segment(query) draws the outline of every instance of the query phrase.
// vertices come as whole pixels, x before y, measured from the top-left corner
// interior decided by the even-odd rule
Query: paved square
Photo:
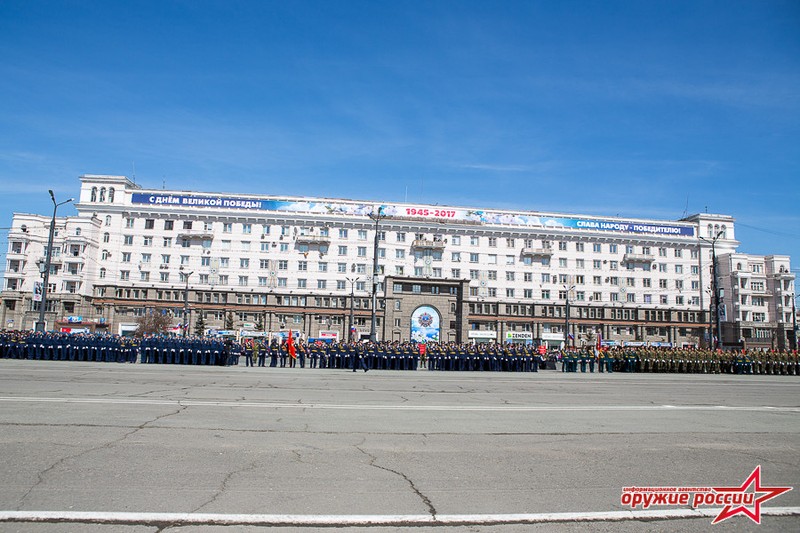
[[[739,484],[760,464],[765,484],[796,486],[800,477],[800,381],[797,377],[639,374],[565,374],[549,371],[534,374],[325,370],[233,367],[229,368],[2,360],[0,364],[0,447],[0,511],[132,513],[142,519],[131,530],[151,531],[165,526],[145,513],[185,513],[220,516],[291,515],[296,519],[325,516],[334,523],[348,523],[343,517],[400,515],[420,518],[477,515],[529,515],[547,513],[580,513],[586,517],[625,510],[620,503],[622,486],[718,486]],[[793,509],[787,517],[764,516],[762,530],[798,529],[799,488],[765,505]],[[466,530],[579,530],[582,523],[494,525],[464,519]],[[650,522],[659,530],[690,530],[709,527],[713,517]],[[55,523],[50,524],[14,522],[15,530],[65,530],[87,524]],[[741,515],[716,528],[756,526]],[[594,529],[632,527],[632,523],[591,522]],[[190,527],[214,530],[219,524],[212,518]]]

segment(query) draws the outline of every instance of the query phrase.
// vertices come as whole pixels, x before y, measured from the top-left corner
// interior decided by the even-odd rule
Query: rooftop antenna
[[[707,215],[708,211],[708,207],[706,204],[705,208],[705,212]]]
[[[132,162],[133,170],[132,176],[132,180],[135,185],[136,181],[136,175],[135,166],[135,162],[136,161]]]
[[[162,190],[165,190],[166,188],[166,181],[165,176],[162,175]]]
[[[405,198],[404,203],[408,203],[408,187],[406,184],[405,189]]]
[[[688,215],[688,209],[689,195],[687,194],[684,212],[683,213],[683,217],[681,218],[686,218]]]

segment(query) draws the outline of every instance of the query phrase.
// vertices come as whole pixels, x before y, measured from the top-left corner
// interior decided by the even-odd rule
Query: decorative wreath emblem
[[[433,322],[433,318],[430,313],[425,312],[419,316],[418,321],[421,326],[426,328],[431,326]]]

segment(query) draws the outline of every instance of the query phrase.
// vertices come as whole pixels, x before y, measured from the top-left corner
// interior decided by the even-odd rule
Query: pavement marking
[[[120,512],[27,511],[0,511],[0,522],[41,522],[155,525],[160,524],[293,526],[442,526],[465,525],[526,524],[538,523],[684,519],[705,517],[712,518],[717,516],[722,509],[679,509],[648,511],[578,512],[518,514],[390,515],[317,515],[174,513]],[[761,507],[761,514],[765,516],[800,516],[800,507]]]
[[[296,403],[237,401],[177,400],[128,398],[66,398],[48,397],[6,396],[0,398],[0,402],[41,403],[77,403],[111,405],[161,405],[195,407],[242,407],[288,409],[380,410],[401,411],[509,411],[542,412],[597,411],[737,411],[760,412],[800,412],[800,407],[752,406],[692,405],[589,405],[567,406],[493,405],[456,406],[451,405],[357,404]]]

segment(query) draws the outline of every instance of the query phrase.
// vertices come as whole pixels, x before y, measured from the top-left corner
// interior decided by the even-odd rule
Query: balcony
[[[318,245],[329,245],[332,239],[328,236],[325,236],[312,234],[308,234],[304,235],[300,234],[301,235],[297,235],[295,240],[297,244]]]
[[[623,257],[623,262],[638,263],[651,263],[655,260],[654,256],[641,254],[626,253]]]
[[[552,247],[541,247],[539,248],[523,248],[521,254],[522,256],[535,257],[547,257],[552,256],[553,252]]]
[[[425,239],[417,239],[412,242],[412,248],[419,249],[444,250],[445,246],[444,240],[438,239],[431,240]]]
[[[177,232],[178,238],[186,238],[190,239],[194,238],[199,239],[213,239],[214,235],[213,230],[197,229],[182,229]]]

